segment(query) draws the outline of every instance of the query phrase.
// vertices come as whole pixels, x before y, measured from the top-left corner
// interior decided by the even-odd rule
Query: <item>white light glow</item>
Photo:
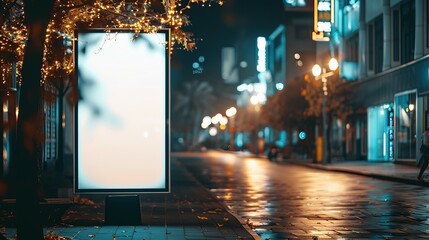
[[[257,40],[258,57],[257,66],[257,71],[260,72],[265,72],[266,70],[266,39],[263,37],[258,37]]]
[[[320,76],[322,71],[321,67],[317,64],[315,64],[312,69],[312,74],[317,77],[318,76]]]
[[[317,28],[319,32],[331,32],[331,23],[329,22],[325,22],[319,21],[317,24]]]
[[[335,71],[337,68],[338,70],[339,65],[337,60],[335,58],[331,58],[328,64],[330,70]]]
[[[226,116],[222,116],[222,117],[219,123],[222,125],[226,125],[228,122],[228,118]]]
[[[255,83],[254,86],[254,91],[257,93],[261,93],[265,94],[266,92],[267,87],[265,83]]]
[[[227,117],[231,117],[235,115],[237,113],[237,109],[234,107],[232,107],[228,109],[227,108],[226,113]]]
[[[211,117],[210,116],[206,116],[203,118],[203,122],[206,123],[211,123]]]
[[[265,103],[266,101],[266,95],[263,93],[258,93],[257,96],[258,102],[261,103]]]
[[[299,53],[295,53],[294,56],[295,59],[298,60],[299,60],[301,56],[300,55]]]
[[[135,33],[130,32],[106,33],[100,31],[78,33],[77,66],[79,73],[78,85],[81,98],[77,106],[77,135],[76,172],[77,180],[75,188],[79,192],[87,192],[100,191],[115,192],[168,191],[168,160],[167,129],[167,108],[168,50],[165,45],[168,34],[160,32],[155,34],[139,34],[137,39],[131,41]]]
[[[318,6],[318,10],[321,11],[331,11],[331,3],[329,2],[319,2]]]
[[[237,91],[242,92],[247,90],[247,84],[243,84],[245,83],[241,84],[238,86],[237,87]]]
[[[216,136],[218,131],[217,131],[216,127],[211,127],[209,130],[209,135],[212,136]]]
[[[253,95],[250,99],[251,104],[254,105],[258,104],[259,101],[257,96],[255,95]]]
[[[219,113],[218,113],[213,117],[212,118],[212,124],[216,125],[217,124],[221,121],[222,117],[223,116]]]
[[[387,152],[386,147],[386,134],[384,131],[383,136],[383,156],[386,156]]]

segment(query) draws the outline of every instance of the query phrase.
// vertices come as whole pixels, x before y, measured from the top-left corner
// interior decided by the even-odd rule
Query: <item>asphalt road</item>
[[[372,239],[429,239],[429,188],[422,187],[374,179],[367,177],[329,171],[318,170],[301,166],[270,162],[266,159],[235,154],[212,151],[214,152],[180,154],[175,156],[180,162],[196,179],[213,193],[233,213],[243,220],[263,239]]]

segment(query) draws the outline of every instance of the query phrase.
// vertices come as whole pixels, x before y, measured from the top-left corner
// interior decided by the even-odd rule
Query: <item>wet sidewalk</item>
[[[298,164],[303,166],[325,170],[341,172],[360,175],[374,178],[398,182],[409,184],[429,187],[429,169],[424,176],[425,181],[423,182],[417,180],[417,176],[420,170],[417,166],[413,166],[404,164],[389,162],[373,162],[364,160],[346,161],[342,161],[331,163],[326,164],[314,163],[310,160],[302,160],[297,159],[293,160],[284,160],[281,162],[292,164]]]
[[[85,200],[69,207],[57,222],[44,228],[46,235],[59,236],[63,239],[81,240],[86,239],[104,239],[109,240],[130,239],[183,240],[228,239],[232,240],[241,239],[260,239],[247,225],[246,223],[230,212],[203,186],[186,171],[173,156],[171,164],[171,193],[163,194],[144,194],[140,195],[142,224],[137,226],[108,226],[104,224],[105,204],[104,198],[108,195],[79,195],[80,200]],[[17,229],[13,225],[13,213],[6,213],[3,202],[1,229],[2,235],[13,240]]]
[[[423,176],[424,181],[417,180],[417,176],[420,170],[420,168],[409,163],[405,164],[403,163],[399,163],[379,161],[355,160],[334,161],[334,162],[325,164],[319,163],[314,163],[313,159],[302,159],[297,158],[293,159],[279,159],[274,162],[281,163],[294,164],[324,170],[341,172],[381,179],[415,185],[429,187],[429,167]],[[249,152],[234,152],[238,156],[247,157],[251,156],[252,157],[267,159],[266,155],[247,153]]]

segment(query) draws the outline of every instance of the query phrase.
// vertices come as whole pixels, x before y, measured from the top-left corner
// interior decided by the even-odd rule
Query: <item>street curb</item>
[[[243,218],[234,212],[231,211],[229,207],[222,202],[216,197],[215,197],[226,210],[229,213],[235,217],[240,223],[247,232],[256,240],[262,240],[262,238],[252,229],[249,226]]]
[[[218,203],[224,207],[225,211],[226,211],[234,217],[236,218],[236,219],[247,232],[256,240],[262,240],[262,238],[254,231],[248,225],[240,216],[230,210],[231,209],[217,197],[197,179],[185,168],[178,158],[181,158],[179,157],[175,157],[177,160],[177,165],[183,169],[189,176],[190,177],[195,180],[196,184],[197,183],[205,189]]]
[[[303,166],[310,168],[323,170],[328,171],[332,171],[345,173],[363,176],[370,177],[383,180],[397,182],[413,185],[421,186],[425,187],[429,187],[429,182],[421,182],[417,180],[407,179],[409,178],[396,177],[385,175],[370,173],[362,172],[360,171],[343,169],[332,167],[328,167],[311,164],[305,163],[301,163],[290,161],[282,161],[282,163],[288,163]]]

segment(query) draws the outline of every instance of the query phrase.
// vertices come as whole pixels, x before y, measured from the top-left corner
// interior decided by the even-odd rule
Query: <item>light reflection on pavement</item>
[[[183,165],[190,172],[232,211],[246,221],[251,228],[263,239],[322,239],[326,238],[345,239],[414,239],[429,238],[429,189],[422,187],[373,179],[366,177],[334,172],[324,171],[293,165],[269,162],[267,159],[255,158],[249,156],[230,153],[214,152],[186,154],[175,154]]]

